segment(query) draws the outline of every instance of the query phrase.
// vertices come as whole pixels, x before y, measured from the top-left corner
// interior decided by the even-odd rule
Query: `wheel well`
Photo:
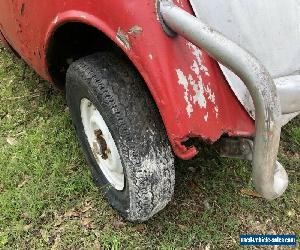
[[[96,28],[86,24],[78,22],[70,22],[62,25],[56,29],[50,40],[46,53],[46,59],[49,73],[55,84],[59,87],[64,87],[66,72],[70,64],[74,61],[82,57],[101,51],[111,51],[118,54],[123,57],[127,57],[121,49],[110,39],[103,33]]]
[[[139,71],[121,48],[115,44],[116,43],[98,29],[90,25],[78,22],[68,22],[58,27],[52,34],[46,50],[46,61],[49,73],[53,82],[58,88],[65,88],[66,74],[69,67],[72,62],[86,56],[103,51],[108,51],[113,53],[120,58],[128,62],[137,72],[143,80],[143,77]],[[157,103],[150,92],[154,104],[157,108],[157,111],[162,119]],[[149,91],[147,84],[145,82],[144,87]]]

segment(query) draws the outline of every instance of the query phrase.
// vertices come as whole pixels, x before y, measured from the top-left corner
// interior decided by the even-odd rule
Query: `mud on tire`
[[[110,204],[126,219],[135,222],[145,221],[166,206],[173,194],[175,177],[173,156],[160,115],[149,92],[140,76],[129,63],[120,59],[111,53],[104,52],[92,55],[81,59],[73,63],[68,70],[66,82],[66,96],[72,119],[83,150],[90,167],[94,179],[97,185],[101,187]],[[118,190],[111,186],[100,169],[94,156],[83,127],[80,109],[80,103],[83,98],[89,99],[95,106],[105,121],[116,144],[122,163],[125,178],[124,189]]]

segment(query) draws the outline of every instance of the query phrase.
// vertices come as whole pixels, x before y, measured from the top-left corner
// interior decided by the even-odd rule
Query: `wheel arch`
[[[74,58],[76,60],[82,57],[101,51],[111,51],[126,60],[141,77],[145,83],[144,85],[149,91],[164,123],[165,126],[166,124],[160,109],[160,99],[159,92],[155,91],[151,86],[151,81],[147,70],[144,70],[143,65],[139,59],[140,55],[133,50],[127,50],[123,43],[119,40],[115,30],[108,25],[103,21],[97,17],[81,11],[68,11],[64,13],[61,13],[55,17],[48,29],[45,41],[45,62],[47,73],[54,85],[59,88],[63,89],[65,84],[65,75],[69,66],[63,65],[69,57],[65,53],[62,58],[56,56],[66,45],[59,46],[61,36],[60,38],[61,33],[71,31],[75,28],[82,27],[88,36],[84,36],[85,40],[81,41],[81,45],[87,45],[83,43],[95,37],[101,42],[91,50],[86,50],[76,55],[79,56]],[[65,67],[64,69],[60,68],[61,66]],[[58,59],[59,64],[56,63]]]
[[[164,122],[171,144],[176,155],[184,159],[189,159],[197,154],[197,149],[193,146],[186,146],[182,144],[190,138],[199,138],[211,142],[217,141],[224,132],[233,136],[239,135],[248,136],[253,134],[253,124],[251,119],[236,99],[226,82],[216,63],[202,50],[202,67],[208,71],[200,73],[207,86],[212,89],[216,97],[216,104],[208,100],[209,96],[205,96],[208,106],[204,109],[193,103],[194,113],[188,117],[185,96],[187,92],[182,86],[177,74],[184,71],[187,75],[194,74],[191,70],[191,65],[195,59],[195,48],[180,37],[173,39],[168,37],[162,30],[155,13],[147,4],[140,2],[141,7],[145,8],[145,15],[138,15],[127,11],[125,16],[119,19],[112,18],[116,13],[112,13],[112,17],[108,15],[102,20],[100,15],[92,15],[83,11],[72,10],[59,13],[52,21],[47,30],[44,43],[46,74],[59,86],[64,85],[64,79],[56,76],[51,66],[55,65],[56,51],[54,45],[58,43],[57,34],[70,24],[83,25],[93,30],[105,40],[103,47],[100,46],[96,52],[107,49],[114,49],[128,60],[142,77],[154,100]],[[241,121],[234,120],[231,116],[226,104],[231,103],[230,110],[239,114]],[[56,67],[56,73],[60,71],[64,72],[64,68]],[[209,121],[205,118],[209,112]]]
[[[66,67],[63,64],[69,63],[65,60],[72,59],[76,60],[87,55],[101,51],[111,50],[118,53],[132,63],[138,72],[140,72],[133,61],[117,42],[114,36],[115,32],[107,24],[97,17],[81,11],[67,11],[56,16],[49,27],[47,31],[45,42],[45,62],[48,73],[52,81],[56,86],[61,87],[65,84],[63,76],[58,74],[60,70],[64,75],[68,68],[61,68],[61,66]],[[73,45],[69,43],[73,41]],[[69,58],[73,56],[75,58]]]

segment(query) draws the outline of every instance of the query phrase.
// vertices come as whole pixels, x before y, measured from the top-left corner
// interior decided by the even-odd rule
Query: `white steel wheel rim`
[[[114,188],[120,191],[124,189],[124,172],[119,153],[114,140],[102,116],[92,102],[85,98],[83,98],[80,105],[81,117],[84,129],[86,135],[91,149],[99,167],[106,178]]]

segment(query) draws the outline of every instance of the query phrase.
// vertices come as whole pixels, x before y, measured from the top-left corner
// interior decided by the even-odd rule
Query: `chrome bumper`
[[[285,111],[290,109],[284,104],[280,104],[279,96],[288,96],[287,90],[295,96],[295,89],[291,87],[284,89],[284,93],[278,93],[281,89],[277,89],[273,80],[266,68],[250,53],[220,33],[211,28],[199,19],[180,8],[168,0],[158,0],[158,12],[163,28],[169,36],[181,35],[189,41],[206,51],[211,57],[231,70],[242,80],[248,89],[254,102],[255,110],[255,123],[256,131],[253,148],[251,155],[253,171],[252,174],[255,187],[258,192],[265,198],[270,200],[278,197],[283,194],[287,187],[288,183],[288,177],[286,172],[282,165],[277,160],[282,123],[281,119],[283,110]],[[291,110],[292,112],[300,111],[300,101],[295,101]],[[298,88],[297,92],[299,97],[300,93]]]

